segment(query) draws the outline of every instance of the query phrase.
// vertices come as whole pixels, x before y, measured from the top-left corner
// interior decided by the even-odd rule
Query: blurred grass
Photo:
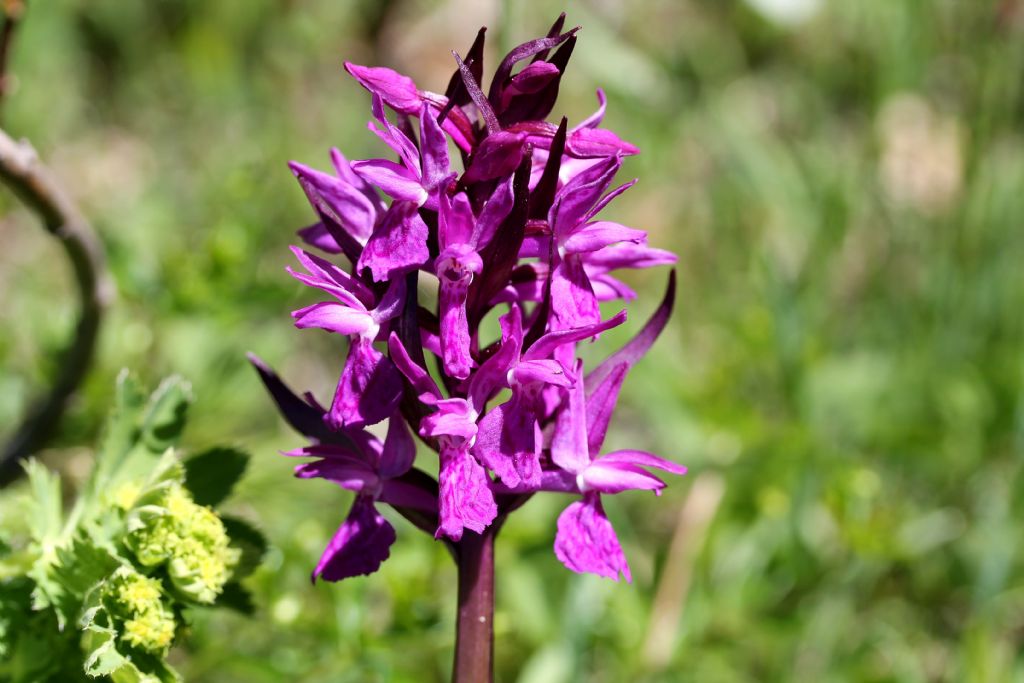
[[[631,586],[571,575],[549,551],[561,499],[535,500],[511,520],[500,539],[497,618],[498,680],[530,683],[641,681],[1023,681],[1024,597],[1020,528],[1024,505],[1024,192],[1024,9],[1015,2],[895,0],[638,0],[628,4],[589,0],[565,8],[584,31],[563,89],[563,111],[575,121],[592,111],[594,87],[609,91],[608,125],[645,150],[625,168],[642,182],[612,206],[613,218],[651,231],[651,242],[680,252],[680,303],[672,326],[630,378],[609,446],[641,445],[692,467],[658,502],[641,494],[610,499],[608,507],[635,571]],[[18,87],[4,104],[4,125],[14,136],[27,135],[67,181],[105,238],[119,291],[90,380],[56,437],[51,462],[93,437],[120,366],[135,367],[150,379],[175,370],[193,379],[198,397],[189,442],[235,441],[258,456],[234,506],[266,528],[275,548],[252,584],[262,609],[256,619],[198,613],[179,662],[189,681],[443,681],[453,640],[454,571],[443,550],[399,520],[400,541],[379,576],[312,588],[308,572],[349,504],[346,495],[323,483],[294,481],[276,451],[299,442],[282,428],[242,355],[256,350],[297,386],[328,396],[343,358],[337,339],[293,331],[286,313],[305,298],[283,271],[293,232],[311,216],[284,163],[290,157],[324,167],[331,144],[355,158],[379,151],[365,129],[369,99],[340,69],[342,59],[391,65],[435,90],[447,83],[450,48],[464,50],[481,22],[503,48],[541,32],[560,8],[554,2],[375,2],[51,0],[31,3],[11,61]],[[49,372],[45,353],[63,343],[74,315],[69,279],[57,250],[5,192],[1,236],[0,424],[11,425]],[[657,584],[686,579],[663,571],[682,505],[701,472],[723,480],[724,494],[705,535],[679,537],[692,573],[663,667],[652,665],[644,647]],[[652,310],[664,273],[642,273],[629,280],[647,296],[631,308],[630,331]],[[599,341],[596,358],[630,330]]]

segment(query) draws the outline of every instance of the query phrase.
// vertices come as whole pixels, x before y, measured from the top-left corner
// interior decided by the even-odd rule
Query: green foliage
[[[147,401],[130,375],[120,374],[114,407],[89,477],[66,519],[62,511],[61,478],[36,460],[27,461],[25,490],[5,492],[3,498],[17,498],[27,523],[21,525],[12,517],[0,517],[0,681],[7,683],[73,682],[100,678],[118,683],[165,683],[182,679],[164,660],[184,625],[183,609],[212,604],[231,586],[229,597],[236,605],[246,606],[238,580],[258,564],[266,543],[252,526],[243,526],[237,546],[220,517],[209,507],[196,503],[186,481],[185,468],[173,449],[181,436],[190,395],[187,384],[176,378],[167,379]],[[217,486],[199,488],[207,498],[213,490],[222,502],[244,470],[244,455],[234,450],[215,449],[207,453],[229,453],[230,467],[219,467],[207,457],[197,473],[209,468],[217,474]],[[244,554],[245,572],[233,572]]]

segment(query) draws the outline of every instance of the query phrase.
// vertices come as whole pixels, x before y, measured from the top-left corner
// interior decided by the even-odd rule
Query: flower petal
[[[420,112],[420,135],[422,162],[422,174],[423,184],[427,187],[433,188],[451,173],[447,139],[442,129],[437,123],[435,116],[425,102]]]
[[[445,536],[456,541],[461,539],[464,528],[480,533],[497,517],[497,508],[490,486],[490,481],[483,467],[470,455],[466,444],[456,445],[442,437],[441,442],[439,483],[440,491],[440,523],[435,536],[439,538]]]
[[[562,245],[567,253],[575,253],[594,252],[614,244],[624,242],[643,243],[647,236],[646,232],[627,227],[610,221],[598,221],[586,225],[572,233]]]
[[[357,310],[336,302],[321,302],[292,312],[296,327],[301,329],[318,328],[344,335],[364,334],[376,326],[371,317],[366,311]]]
[[[372,499],[366,496],[357,496],[346,519],[329,542],[311,577],[314,583],[317,578],[332,582],[359,575],[367,575],[377,571],[381,563],[388,558],[391,546],[396,538],[394,529],[375,508]]]
[[[360,338],[351,343],[348,357],[339,381],[332,406],[326,418],[327,423],[336,429],[358,427],[375,424],[394,413],[400,401],[403,387],[401,376],[390,360],[374,348],[371,341]]]
[[[660,469],[676,475],[685,475],[688,471],[686,466],[661,458],[645,451],[627,449],[623,449],[603,455],[598,460],[604,463],[627,463],[633,465]]]
[[[586,411],[583,384],[580,380],[569,389],[560,411],[557,415],[551,442],[551,460],[559,467],[573,474],[583,472],[591,463],[591,453],[588,446]],[[582,371],[582,361],[577,361],[575,371],[578,376]]]
[[[383,479],[391,479],[402,475],[412,467],[416,454],[416,447],[413,437],[400,413],[396,413],[389,418],[388,431],[381,451],[379,467],[380,475]]]
[[[614,494],[628,490],[651,490],[658,492],[666,486],[665,482],[656,476],[637,466],[625,463],[603,463],[595,460],[582,474],[585,489],[597,491],[606,494]]]
[[[569,569],[578,573],[591,573],[618,581],[620,573],[631,583],[630,569],[610,521],[606,517],[598,494],[584,495],[583,500],[572,503],[560,515],[557,523],[558,529],[554,546],[555,555]]]
[[[362,86],[372,93],[379,95],[388,106],[403,114],[414,115],[419,112],[422,100],[413,80],[386,67],[367,67],[345,62],[344,67]]]
[[[428,228],[419,215],[414,203],[396,201],[384,216],[367,243],[357,263],[357,270],[361,272],[365,268],[369,268],[375,281],[387,280],[425,264],[429,258],[429,251],[427,246]]]
[[[391,359],[400,372],[408,380],[420,401],[433,404],[442,399],[442,395],[436,384],[425,369],[421,367],[413,361],[396,333],[392,332],[388,341],[389,351]]]
[[[596,324],[600,321],[600,311],[597,299],[578,255],[568,254],[552,273],[551,284],[551,317],[556,323],[556,328],[560,330]]]
[[[412,171],[400,164],[384,159],[372,159],[352,162],[352,169],[366,180],[379,188],[389,196],[397,200],[412,202],[421,207],[428,199],[429,193],[422,185],[420,178]]]

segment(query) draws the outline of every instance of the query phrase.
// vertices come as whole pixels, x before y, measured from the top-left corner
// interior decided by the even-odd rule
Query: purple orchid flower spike
[[[630,580],[629,567],[601,499],[631,489],[659,492],[666,484],[652,472],[684,473],[684,468],[640,450],[601,451],[622,381],[667,323],[674,297],[674,276],[661,306],[636,337],[585,375],[577,347],[624,322],[625,311],[603,320],[599,303],[638,298],[616,271],[673,264],[675,255],[647,245],[647,233],[601,218],[601,211],[636,182],[612,184],[625,159],[640,150],[602,125],[608,101],[598,89],[598,111],[572,127],[564,116],[548,122],[579,35],[561,15],[544,35],[516,46],[500,60],[488,80],[484,68],[486,30],[480,29],[464,57],[454,52],[453,70],[441,94],[419,88],[413,80],[388,68],[345,64],[346,69],[371,95],[370,131],[385,144],[389,157],[351,161],[332,150],[333,175],[292,163],[293,171],[314,208],[317,221],[299,232],[304,241],[329,256],[344,254],[344,266],[294,248],[303,270],[289,273],[328,297],[292,313],[297,327],[323,329],[349,338],[349,351],[328,409],[311,396],[297,397],[262,361],[252,361],[287,421],[309,439],[309,445],[288,454],[312,459],[296,469],[299,478],[323,478],[355,494],[349,513],[316,566],[313,577],[333,581],[375,571],[389,553],[397,532],[379,510],[386,505],[449,546],[459,567],[460,611],[453,680],[459,683],[486,683],[490,678],[494,539],[505,517],[535,494],[552,492],[578,496],[559,517],[554,552],[569,569]],[[421,457],[435,457],[436,479],[415,466],[414,434],[422,440]],[[383,442],[365,428],[388,419],[388,433]],[[497,340],[489,326],[496,312],[500,329]]]
[[[651,490],[657,494],[667,484],[644,468],[660,469],[673,474],[682,475],[687,471],[685,467],[640,450],[621,450],[599,456],[618,393],[628,369],[624,362],[615,367],[587,400],[585,396],[580,362],[575,371],[577,381],[569,393],[569,401],[557,420],[550,453],[554,464],[575,477],[575,484],[583,499],[570,504],[560,516],[554,548],[557,558],[573,571],[593,573],[617,580],[620,574],[631,582],[630,570],[614,530],[601,505],[600,494],[614,494],[629,490]]]

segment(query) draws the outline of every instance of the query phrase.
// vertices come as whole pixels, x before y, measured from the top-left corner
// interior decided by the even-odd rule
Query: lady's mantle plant
[[[68,514],[63,514],[60,479],[36,461],[27,462],[28,491],[20,501],[5,497],[0,527],[0,680],[12,683],[69,682],[101,679],[121,683],[165,683],[182,679],[166,662],[168,651],[184,629],[186,608],[216,605],[248,610],[247,595],[237,581],[254,568],[263,552],[262,536],[243,521],[220,516],[211,508],[225,498],[245,468],[247,456],[231,449],[215,448],[182,462],[172,449],[182,429],[190,393],[187,385],[175,377],[164,382],[148,401],[126,374],[119,380],[116,403],[88,481]]]
[[[602,496],[633,490],[660,491],[666,484],[650,470],[683,474],[686,468],[641,450],[601,450],[624,377],[663,329],[673,305],[674,279],[654,316],[633,340],[588,372],[576,355],[576,346],[626,321],[625,310],[603,320],[599,303],[636,298],[614,271],[674,264],[674,254],[648,246],[645,232],[600,218],[601,211],[636,181],[612,187],[624,159],[639,150],[601,125],[607,101],[598,90],[599,110],[576,126],[548,122],[579,29],[563,30],[564,14],[544,37],[516,46],[499,65],[483,91],[483,28],[441,95],[420,89],[411,79],[386,68],[345,64],[347,70],[372,96],[370,129],[393,156],[352,162],[332,149],[333,174],[293,163],[291,167],[320,219],[298,233],[304,241],[335,261],[294,246],[294,278],[326,295],[324,300],[291,313],[297,327],[327,330],[350,339],[348,355],[330,406],[293,394],[260,359],[251,358],[287,420],[310,441],[285,455],[308,459],[295,468],[297,477],[326,479],[357,494],[351,508],[312,573],[330,582],[375,571],[388,556],[396,531],[377,508],[386,504],[452,547],[460,568],[460,609],[455,679],[481,681],[490,677],[493,537],[503,518],[537,492],[563,493],[570,501],[558,521],[554,553],[571,570],[630,580],[630,568],[602,505]],[[437,481],[415,467],[414,432],[439,458]],[[480,325],[491,310],[499,313],[500,337],[490,338]],[[367,429],[387,420],[387,431]]]

